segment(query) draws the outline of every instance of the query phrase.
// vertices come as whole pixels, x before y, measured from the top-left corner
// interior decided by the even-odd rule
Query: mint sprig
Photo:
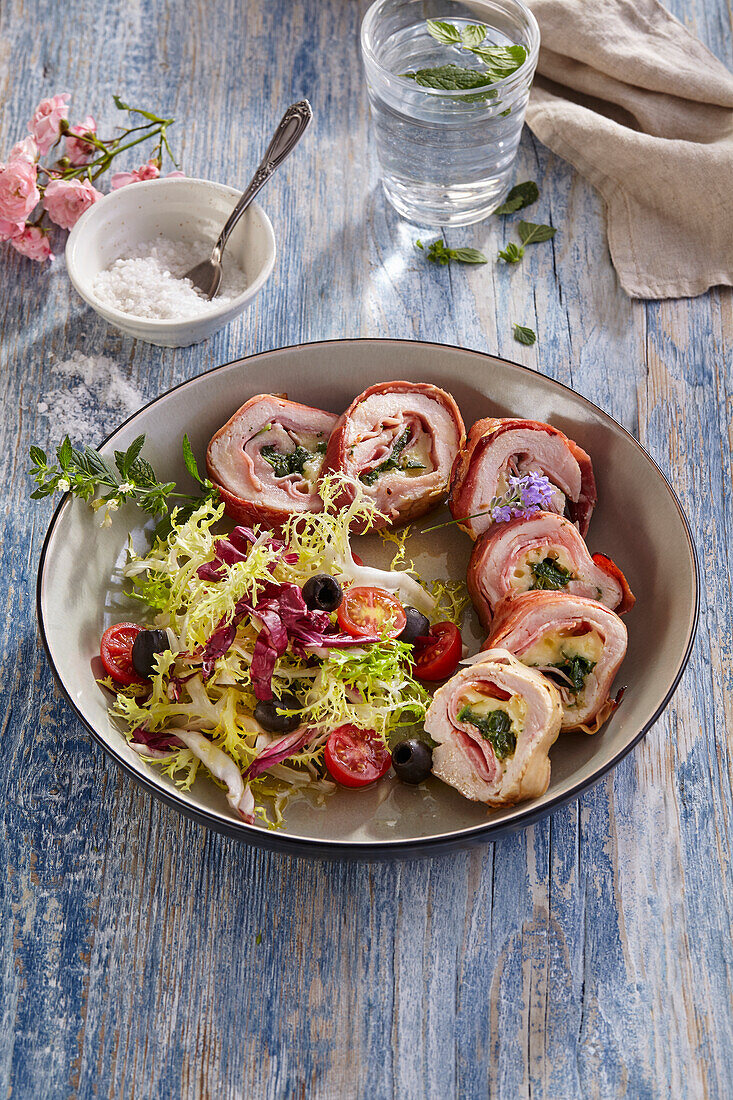
[[[521,261],[524,255],[526,245],[533,243],[538,243],[549,240],[554,237],[557,229],[548,225],[519,221],[517,228],[522,244],[520,247],[513,242],[509,242],[504,249],[499,251],[498,258],[508,263],[515,264]]]
[[[425,252],[427,260],[442,265],[446,265],[452,261],[469,264],[483,264],[488,262],[487,257],[481,252],[474,248],[460,248],[454,249],[447,247],[441,238],[437,238],[426,247],[419,238],[415,243],[415,247]]]
[[[514,242],[509,242],[506,247],[498,252],[498,258],[510,264],[515,264],[520,262],[524,255],[524,248],[515,244]]]
[[[203,490],[195,495],[176,492],[176,482],[160,482],[151,464],[141,454],[145,441],[145,435],[138,436],[125,451],[114,451],[114,466],[96,449],[88,445],[74,447],[67,435],[55,451],[55,462],[38,445],[30,446],[30,457],[33,464],[29,472],[37,487],[31,494],[31,499],[42,499],[58,492],[69,493],[88,502],[95,511],[103,510],[102,526],[110,526],[114,512],[125,502],[133,502],[150,516],[165,516],[174,501],[184,519],[205,501],[218,499],[219,491],[208,479],[201,476],[187,435],[183,437],[183,456],[186,469]]]
[[[484,87],[513,74],[523,65],[527,57],[527,49],[519,44],[507,46],[483,46],[489,28],[482,24],[473,24],[460,28],[448,22],[437,20],[426,20],[426,28],[434,39],[442,44],[460,48],[473,54],[484,64],[482,70],[450,64],[401,73],[404,78],[412,79],[422,86],[449,91],[463,90]],[[491,96],[487,91],[482,98]]]

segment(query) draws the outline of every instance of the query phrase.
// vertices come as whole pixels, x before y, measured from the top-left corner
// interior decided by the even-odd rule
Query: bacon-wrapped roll
[[[557,686],[563,703],[562,730],[581,729],[588,733],[596,733],[615,708],[616,702],[609,698],[612,683],[625,654],[627,645],[627,631],[619,616],[596,600],[556,591],[533,591],[504,601],[497,610],[493,628],[484,648],[505,647],[524,663],[539,670]]]
[[[331,430],[338,419],[337,415],[267,394],[251,397],[214,436],[208,446],[206,462],[210,478],[219,487],[228,514],[239,523],[261,523],[268,527],[278,527],[293,513],[323,510],[317,486]]]
[[[436,507],[446,496],[453,463],[465,439],[464,425],[458,408],[451,395],[430,384],[401,381],[375,384],[356,398],[340,418],[330,438],[324,470],[341,472],[361,482],[367,495],[387,518],[376,523],[376,528],[408,522]],[[345,501],[354,495],[345,489]]]
[[[549,749],[557,738],[561,726],[562,706],[557,689],[539,673],[525,666],[506,650],[499,648],[478,655],[474,662],[463,668],[436,692],[425,721],[425,730],[437,744],[433,752],[433,773],[468,798],[495,807],[511,805],[543,794],[548,787],[550,776]]]
[[[450,508],[454,517],[474,540],[493,523],[490,510],[493,501],[504,497],[510,487],[509,477],[534,473],[546,476],[555,488],[548,510],[567,516],[576,523],[582,535],[586,534],[596,498],[596,489],[591,460],[585,451],[558,429],[539,421],[514,418],[485,418],[474,423],[469,432],[467,443],[454,465],[451,481]],[[488,513],[473,519],[466,518],[482,512]]]
[[[474,545],[467,573],[468,590],[483,626],[489,630],[494,610],[503,599],[531,590],[558,590],[595,599],[622,615],[636,602],[624,575],[610,559],[600,554],[591,556],[581,535],[571,522],[556,513],[539,511],[530,516],[494,524],[479,537]]]

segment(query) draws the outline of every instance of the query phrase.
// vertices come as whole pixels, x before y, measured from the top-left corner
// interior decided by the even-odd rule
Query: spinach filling
[[[388,458],[373,469],[361,474],[360,479],[366,486],[372,486],[383,473],[397,469],[405,470],[418,469],[425,469],[424,465],[416,460],[407,458],[400,462],[400,456],[410,441],[413,432],[408,428],[396,441]]]
[[[564,588],[573,577],[572,572],[564,568],[551,558],[547,557],[538,563],[531,564],[531,568],[534,579],[531,590],[555,590]]]
[[[571,659],[567,657],[565,661],[551,666],[569,678],[570,684],[565,679],[561,679],[561,686],[565,687],[574,694],[578,694],[583,690],[587,676],[597,664],[579,655],[575,655]]]
[[[260,454],[272,467],[277,477],[284,477],[294,473],[303,474],[305,465],[319,455],[325,454],[327,445],[324,441],[316,445],[315,453],[299,445],[291,452],[285,453],[279,452],[274,445],[269,445],[262,448]]]
[[[507,712],[501,709],[494,710],[488,716],[483,717],[475,713],[467,703],[458,714],[459,721],[465,721],[475,726],[483,738],[489,741],[498,760],[502,760],[513,755],[516,749],[517,739],[512,729],[512,721]]]

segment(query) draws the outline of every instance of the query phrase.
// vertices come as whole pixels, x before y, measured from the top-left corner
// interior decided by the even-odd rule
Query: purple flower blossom
[[[524,483],[518,485],[522,504],[525,509],[533,507],[537,510],[545,507],[551,502],[554,492],[554,488],[546,476],[532,472],[518,480]]]
[[[513,518],[527,517],[550,505],[555,490],[553,485],[545,475],[531,472],[521,476],[508,476],[509,488],[503,497],[494,498],[491,507],[491,515],[494,522],[507,522]]]

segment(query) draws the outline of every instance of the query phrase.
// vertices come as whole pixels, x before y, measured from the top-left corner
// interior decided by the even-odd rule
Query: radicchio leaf
[[[132,732],[133,746],[138,745],[144,746],[152,754],[167,754],[175,749],[186,747],[180,739],[165,730],[154,732],[147,730],[145,726],[139,726]]]
[[[243,774],[246,779],[254,779],[274,765],[279,763],[298,752],[307,742],[312,734],[311,728],[300,728],[270,743],[252,762]]]

